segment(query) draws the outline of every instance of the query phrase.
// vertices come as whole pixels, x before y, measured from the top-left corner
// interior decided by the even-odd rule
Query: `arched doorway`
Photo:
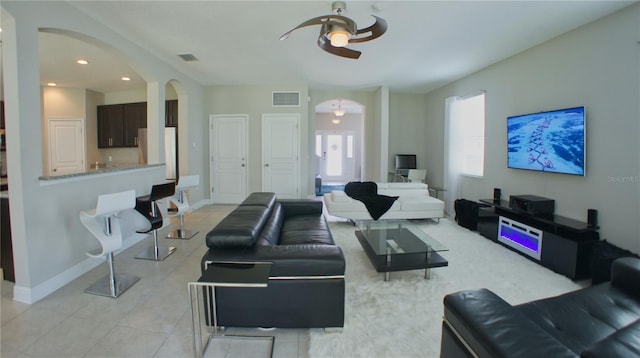
[[[321,179],[323,186],[343,184],[350,181],[360,181],[362,176],[363,154],[363,128],[364,106],[359,103],[344,98],[338,98],[319,103],[315,108],[316,116],[315,148],[316,164],[316,177]]]

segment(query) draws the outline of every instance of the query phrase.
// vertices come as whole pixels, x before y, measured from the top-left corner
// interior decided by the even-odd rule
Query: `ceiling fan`
[[[374,24],[368,27],[361,29],[357,29],[356,23],[351,19],[341,15],[346,9],[346,3],[342,1],[334,1],[332,5],[333,14],[316,17],[308,20],[282,35],[279,40],[286,40],[292,32],[300,28],[315,25],[321,25],[321,28],[317,43],[319,47],[331,54],[347,58],[356,59],[360,58],[361,52],[347,48],[345,47],[351,43],[357,43],[369,41],[379,37],[385,33],[387,29],[387,24],[385,20],[379,17],[372,15],[376,20]]]

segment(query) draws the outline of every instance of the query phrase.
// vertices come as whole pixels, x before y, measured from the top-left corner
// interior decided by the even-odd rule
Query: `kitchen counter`
[[[157,167],[166,165],[164,163],[156,164],[139,164],[118,164],[108,165],[105,167],[100,167],[97,169],[89,169],[83,172],[64,174],[58,175],[44,176],[40,176],[39,179],[41,182],[53,182],[64,179],[79,178],[101,174],[106,174],[118,172],[122,171],[144,169]]]

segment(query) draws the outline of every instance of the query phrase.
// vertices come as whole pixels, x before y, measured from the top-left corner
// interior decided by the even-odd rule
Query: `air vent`
[[[300,92],[272,92],[272,105],[275,107],[300,106]]]
[[[192,54],[178,54],[178,57],[182,58],[184,61],[189,62],[198,61],[198,59]]]

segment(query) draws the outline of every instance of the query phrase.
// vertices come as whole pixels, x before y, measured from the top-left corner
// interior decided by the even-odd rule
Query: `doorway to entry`
[[[316,130],[316,146],[315,153],[319,161],[319,174],[327,184],[333,182],[343,183],[355,179],[355,152],[354,148],[355,142],[355,132],[344,130]]]

